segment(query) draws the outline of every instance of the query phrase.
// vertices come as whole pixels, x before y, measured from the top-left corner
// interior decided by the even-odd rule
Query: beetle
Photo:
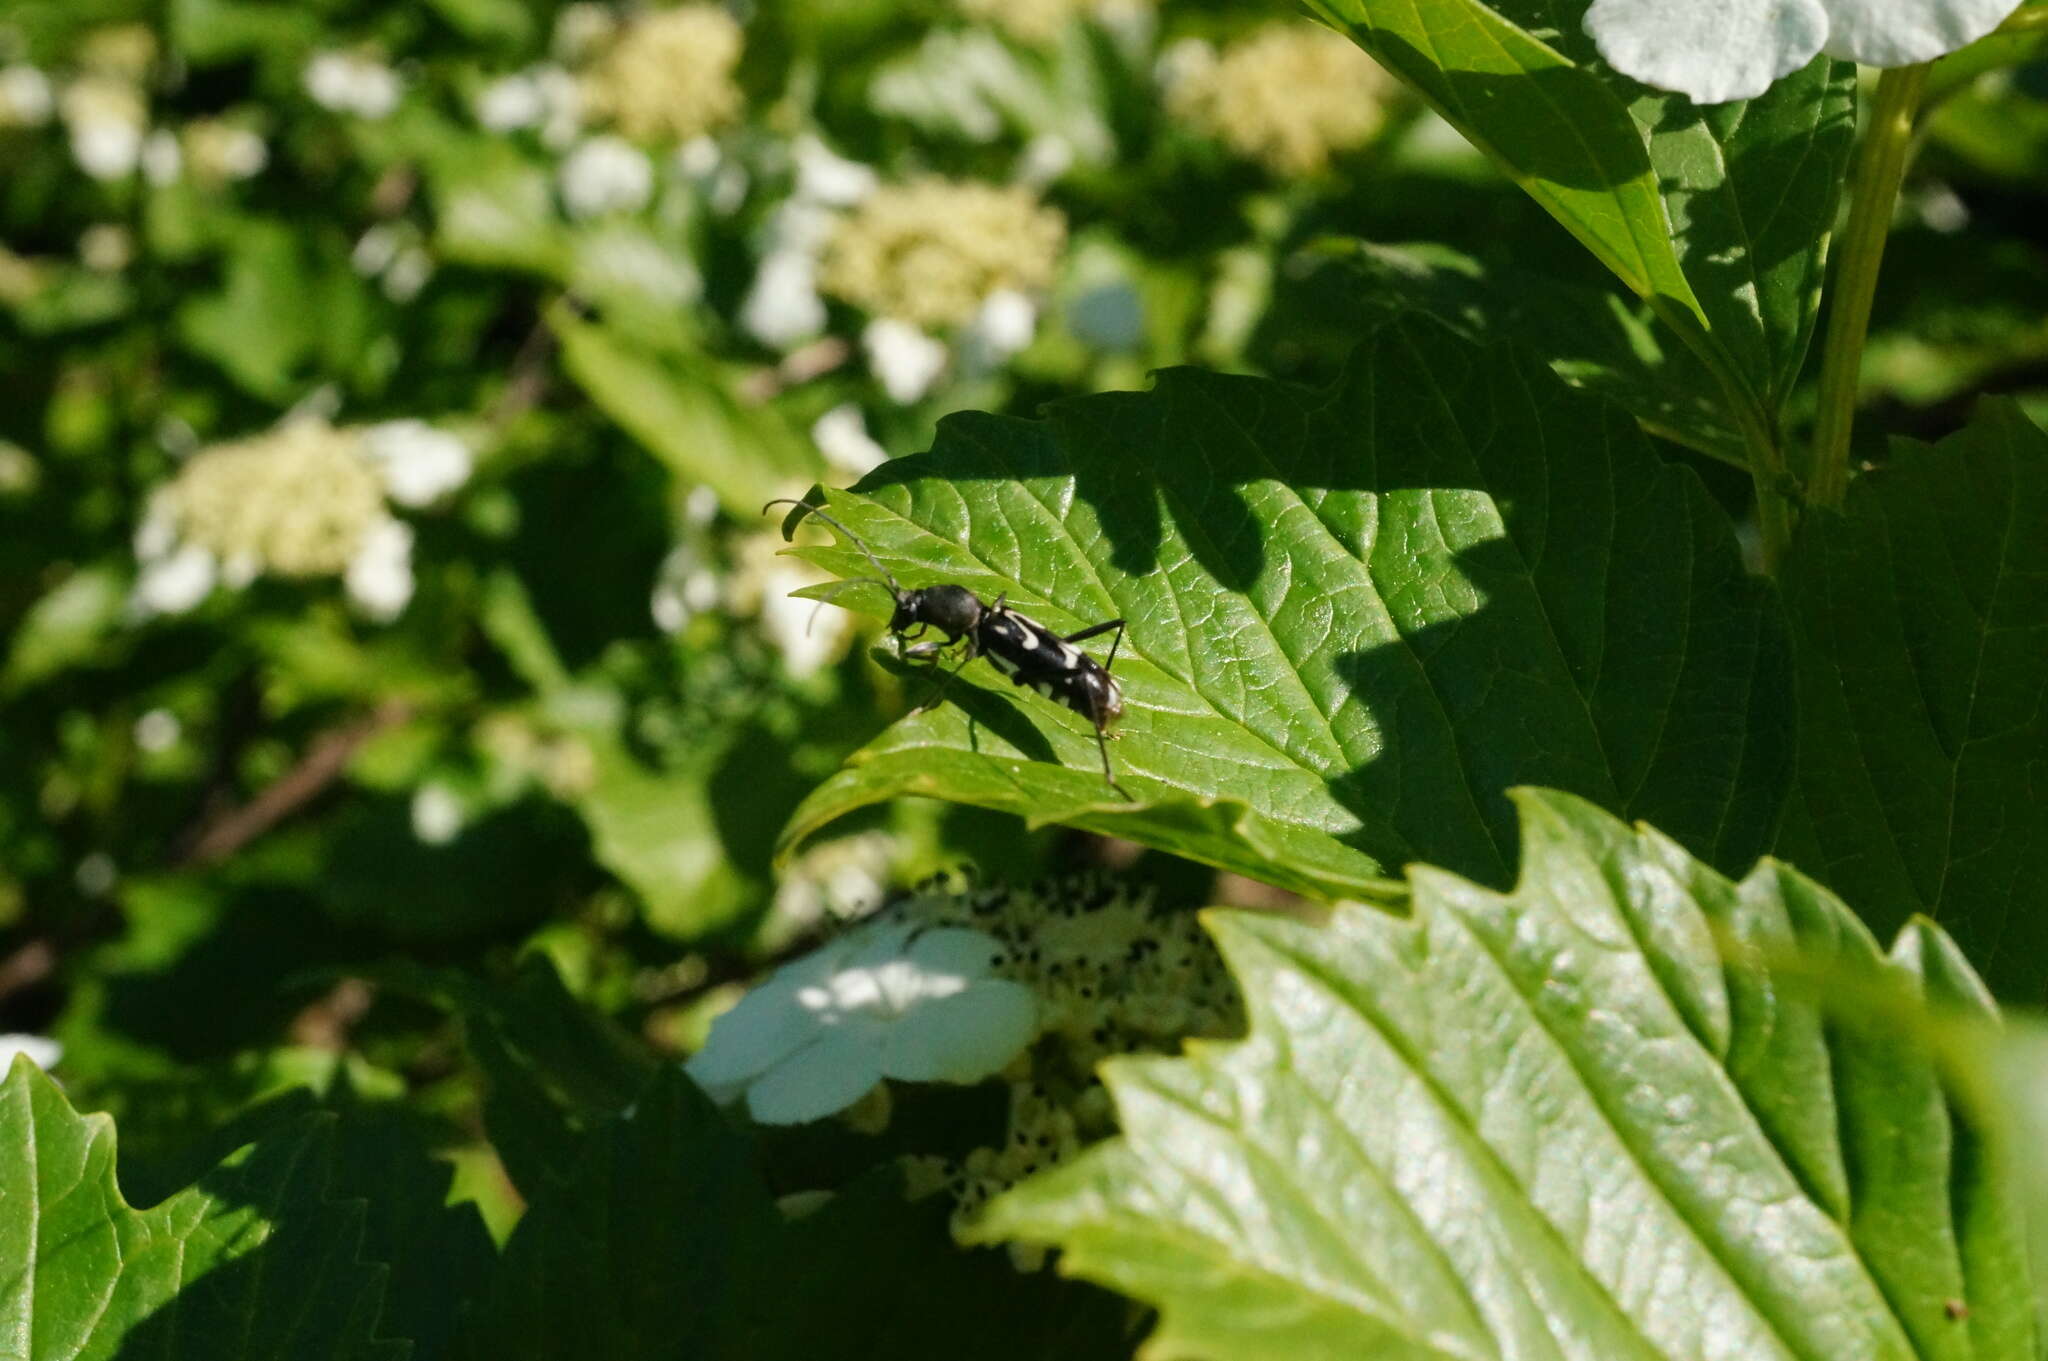
[[[1006,591],[991,604],[964,586],[949,584],[905,589],[859,537],[821,508],[807,501],[782,497],[763,506],[791,505],[826,522],[864,555],[880,575],[873,578],[848,578],[833,588],[872,583],[883,587],[895,600],[887,630],[903,645],[902,656],[938,664],[949,650],[960,648],[960,660],[940,682],[941,694],[946,682],[976,656],[983,656],[1014,684],[1028,687],[1088,719],[1094,727],[1106,782],[1120,793],[1126,793],[1115,780],[1107,748],[1108,729],[1123,715],[1123,692],[1110,670],[1124,633],[1125,619],[1111,619],[1063,636],[1008,605]],[[1075,644],[1114,631],[1108,658],[1099,663]],[[919,641],[928,628],[944,638]]]

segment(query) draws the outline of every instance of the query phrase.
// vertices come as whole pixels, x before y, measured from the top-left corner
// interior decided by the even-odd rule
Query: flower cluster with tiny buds
[[[1385,124],[1385,101],[1395,85],[1376,63],[1346,37],[1301,21],[1271,25],[1217,53],[1198,41],[1169,53],[1168,110],[1176,118],[1281,175],[1305,175],[1325,170],[1334,155],[1367,144]]]
[[[1006,289],[1030,295],[1048,287],[1053,279],[1067,230],[1063,214],[1041,205],[1030,188],[928,178],[876,189],[838,227],[827,245],[819,276],[820,288],[874,315],[924,327],[947,327],[971,321],[990,297]]]
[[[685,141],[730,123],[741,109],[742,95],[732,76],[744,46],[741,26],[720,6],[709,4],[687,4],[675,8],[644,13],[620,27],[583,78],[583,95],[593,115],[608,120],[626,137],[642,141]]]

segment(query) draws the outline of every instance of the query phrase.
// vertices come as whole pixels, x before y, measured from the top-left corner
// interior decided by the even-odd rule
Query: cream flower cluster
[[[922,327],[946,327],[970,322],[993,295],[1007,291],[1030,295],[1051,285],[1065,240],[1065,219],[1057,210],[1043,207],[1029,188],[929,178],[876,189],[837,227],[826,248],[819,275],[822,289],[878,316]]]
[[[1016,41],[1030,46],[1047,47],[1056,43],[1068,26],[1078,20],[1091,16],[1114,19],[1119,11],[1142,11],[1151,8],[1147,0],[956,0],[959,10],[969,19],[992,26]]]
[[[609,120],[624,136],[641,141],[685,141],[729,123],[738,114],[743,97],[732,76],[743,49],[741,26],[721,6],[699,3],[643,13],[621,26],[583,77],[583,95],[590,112],[601,120]]]
[[[201,603],[217,585],[242,586],[264,574],[290,578],[340,576],[357,608],[378,621],[396,617],[410,600],[412,529],[392,514],[388,504],[427,505],[468,478],[472,459],[461,440],[417,421],[397,421],[359,428],[337,428],[320,419],[301,416],[253,438],[211,446],[193,455],[173,479],[153,495],[134,544],[142,568],[135,590],[135,607],[141,615],[182,613]]]
[[[1216,54],[1204,44],[1185,45],[1169,55],[1168,113],[1279,174],[1302,175],[1324,170],[1333,155],[1366,144],[1385,122],[1384,102],[1394,83],[1364,52],[1343,36],[1301,20],[1270,25]]]

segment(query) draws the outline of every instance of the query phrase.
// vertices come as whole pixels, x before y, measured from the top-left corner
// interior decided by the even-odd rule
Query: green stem
[[[1862,353],[1883,254],[1929,70],[1924,64],[1885,71],[1878,82],[1873,112],[1857,155],[1851,202],[1832,281],[1830,317],[1825,339],[1818,397],[1819,402],[1807,496],[1811,505],[1838,507],[1846,490],[1851,437],[1857,400]]]
[[[1720,384],[1725,408],[1738,428],[1745,450],[1744,466],[1752,475],[1758,516],[1763,574],[1774,576],[1791,537],[1798,486],[1786,463],[1775,421],[1740,378],[1726,354],[1691,312],[1662,297],[1653,295],[1648,301],[1653,312],[1683,340]]]

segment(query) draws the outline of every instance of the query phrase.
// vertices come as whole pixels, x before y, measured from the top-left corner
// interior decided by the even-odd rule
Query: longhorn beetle
[[[947,650],[964,643],[959,663],[940,681],[940,687],[977,655],[986,656],[992,665],[1011,680],[1075,711],[1094,724],[1106,782],[1120,793],[1126,793],[1115,781],[1106,743],[1108,729],[1123,713],[1122,691],[1109,672],[1124,632],[1125,619],[1111,619],[1063,637],[1008,605],[1006,591],[990,605],[964,586],[951,584],[904,589],[865,543],[826,511],[806,501],[784,498],[768,502],[763,512],[778,504],[792,505],[824,521],[862,552],[881,576],[845,579],[837,587],[869,583],[883,586],[895,600],[888,631],[903,644],[903,656],[936,663]],[[1109,657],[1100,663],[1074,645],[1114,630]],[[928,627],[944,635],[944,641],[916,641]]]

